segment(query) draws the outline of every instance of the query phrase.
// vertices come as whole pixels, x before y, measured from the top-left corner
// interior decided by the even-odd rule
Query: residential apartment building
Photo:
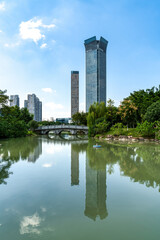
[[[10,106],[13,107],[11,106],[16,106],[20,107],[19,101],[20,103],[19,99],[19,95],[11,95],[10,98]]]
[[[24,107],[28,109],[31,114],[33,114],[34,118],[32,118],[36,121],[42,121],[42,102],[38,100],[40,99],[34,94],[28,94],[27,98],[28,99],[24,101]]]

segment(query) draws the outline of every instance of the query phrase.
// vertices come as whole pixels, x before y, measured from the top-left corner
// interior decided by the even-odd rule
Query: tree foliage
[[[96,103],[90,106],[89,111],[87,118],[87,124],[89,128],[89,136],[93,136],[98,133],[102,133],[107,131],[112,124],[116,121],[117,117],[117,108],[112,104],[114,104],[112,100],[110,100],[108,106],[106,107],[104,102]]]
[[[29,129],[32,131],[33,131],[38,128],[39,125],[37,121],[33,120],[31,120],[28,124]]]
[[[142,121],[147,109],[151,104],[160,100],[160,85],[159,88],[153,87],[150,89],[135,91],[133,93],[132,92],[128,98],[135,106],[137,108],[136,113],[137,113],[136,118],[137,118],[137,122],[142,122]]]
[[[123,123],[133,127],[135,126],[137,120],[136,115],[137,108],[135,104],[129,99],[125,98],[127,99],[124,99],[119,107],[119,111],[118,112],[120,116]]]
[[[83,112],[78,112],[73,115],[72,117],[72,121],[74,124],[81,125],[85,125],[86,127],[87,123],[87,113],[85,113],[82,111]]]
[[[0,123],[0,138],[19,137],[26,136],[28,131],[28,122],[32,120],[33,118],[33,117],[26,108],[22,108],[21,110],[18,106],[13,107],[9,107],[9,106],[3,104],[3,106],[1,110]]]
[[[0,104],[2,107],[8,103],[8,99],[10,98],[6,95],[7,90],[2,91],[1,89],[0,91]]]
[[[118,109],[115,105],[114,107],[114,101],[110,99],[107,101],[106,113],[105,114],[105,118],[106,122],[110,123],[110,126],[112,126],[116,123],[121,121],[120,117],[118,113]]]
[[[144,120],[149,121],[147,122],[151,122],[160,121],[160,101],[159,101],[152,103],[147,109],[147,110],[144,116]]]
[[[140,124],[139,122],[136,128],[139,133],[143,136],[146,137],[150,137],[154,136],[155,132],[154,123],[150,123],[146,121]]]

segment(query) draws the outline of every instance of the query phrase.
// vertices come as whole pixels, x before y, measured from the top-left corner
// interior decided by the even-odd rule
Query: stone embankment
[[[105,137],[99,137],[99,139],[109,141],[113,140],[114,141],[123,141],[123,142],[127,141],[136,142],[141,142],[139,141],[144,142],[155,142],[160,143],[160,140],[155,139],[151,139],[142,137],[135,137],[122,135],[118,136],[108,135],[104,138]]]

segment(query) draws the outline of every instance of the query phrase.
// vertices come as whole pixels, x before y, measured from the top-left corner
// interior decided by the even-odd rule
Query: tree
[[[32,114],[31,116],[27,109],[21,109],[17,106],[11,107],[4,105],[3,106],[2,110],[1,108],[0,126],[0,138],[17,137],[19,137],[26,136],[28,131],[28,127],[27,125],[28,121],[33,119],[33,118]]]
[[[148,107],[146,112],[144,116],[144,120],[148,120],[146,121],[151,122],[160,121],[160,101],[156,101],[158,102],[155,102]]]
[[[22,108],[20,112],[19,120],[20,118],[20,120],[24,120],[26,124],[30,122],[32,119],[33,121],[33,115],[29,113],[28,109],[26,108]]]
[[[83,125],[87,125],[87,113],[85,113],[82,111],[83,112],[78,112],[76,113],[72,116],[72,120],[74,124]]]
[[[137,108],[133,102],[132,104],[132,102],[129,98],[125,98],[127,99],[124,99],[119,107],[119,111],[118,112],[120,116],[123,123],[128,125],[134,127],[134,124],[135,126],[137,120],[136,115]]]
[[[8,91],[6,90],[2,91],[1,89],[0,92],[0,105],[2,105],[2,107],[8,103],[8,101],[9,97],[6,95],[4,94]]]
[[[155,135],[154,123],[151,123],[146,121],[142,123],[140,123],[142,124],[138,123],[136,129],[142,136],[147,137],[151,137]]]
[[[109,122],[111,127],[112,126],[117,122],[120,122],[121,120],[119,115],[118,114],[118,108],[114,106],[114,101],[110,99],[109,99],[107,103],[106,111],[105,116],[106,123],[107,122]]]
[[[105,120],[106,107],[104,102],[99,102],[101,103],[95,103],[90,106],[89,111],[87,118],[87,125],[89,128],[89,136],[94,136],[96,132],[95,127],[96,129],[96,123],[97,125],[97,129],[100,128],[100,124],[99,126],[98,124],[102,122],[105,124],[106,123]]]
[[[92,104],[89,109],[89,114],[92,113],[94,113],[94,118],[95,120],[99,118],[104,117],[106,111],[106,107],[104,102],[100,102],[99,104],[98,102],[93,104]]]
[[[38,128],[38,122],[34,120],[31,120],[28,124],[29,129],[33,131]]]
[[[105,122],[100,122],[95,125],[95,133],[98,134],[107,132],[108,129],[109,131],[109,123],[108,123],[104,121]]]
[[[132,92],[128,98],[135,106],[137,108],[136,113],[137,122],[142,122],[144,116],[148,107],[153,103],[159,100],[160,100],[160,85],[159,88],[152,87],[151,89],[150,89],[135,91],[133,93]]]

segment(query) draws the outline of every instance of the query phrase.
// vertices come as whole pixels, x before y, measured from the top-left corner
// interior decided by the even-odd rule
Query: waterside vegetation
[[[6,91],[1,91],[0,89],[0,103],[1,107],[0,112],[0,138],[20,137],[22,137],[33,134],[32,131],[28,131],[33,128],[32,127],[35,122],[33,119],[33,114],[32,116],[26,108],[24,108],[20,109],[18,106],[12,107],[10,107],[7,105],[8,101],[8,96],[6,95]]]
[[[89,137],[98,137],[100,136],[105,137],[108,135],[118,136],[125,135],[123,136],[144,137],[155,138],[160,140],[160,85],[158,89],[154,87],[150,89],[144,90],[135,91],[122,101],[119,107],[116,107],[113,100],[109,99],[106,107],[104,102],[99,103],[95,103],[90,106],[88,113],[80,112],[76,113],[72,118],[72,124],[81,125],[87,125],[89,128]],[[0,90],[0,103],[1,107],[0,112],[0,138],[17,137],[21,137],[34,134],[32,133],[38,126],[60,124],[60,123],[52,121],[51,122],[47,121],[37,122],[33,120],[33,117],[26,108],[10,107],[7,105],[9,100],[6,94],[6,90],[4,91]]]
[[[121,135],[137,137],[144,137],[155,138],[160,139],[160,85],[158,89],[154,87],[150,89],[144,90],[135,91],[122,101],[119,107],[116,107],[113,100],[109,99],[106,107],[104,102],[99,103],[95,103],[90,106],[88,114],[86,115],[87,125],[89,128],[89,136],[93,137],[95,136],[99,137],[100,136],[106,137],[106,135],[120,136]],[[73,115],[73,120],[75,117]],[[75,116],[78,117],[78,114]]]

